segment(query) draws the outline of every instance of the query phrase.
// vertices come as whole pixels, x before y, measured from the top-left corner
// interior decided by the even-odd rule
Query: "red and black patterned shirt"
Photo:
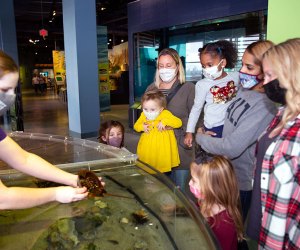
[[[261,183],[261,196],[263,217],[262,218],[262,224],[260,232],[259,249],[300,249],[300,170],[300,118],[300,114],[292,121],[290,121],[285,125],[277,139],[270,145],[265,154],[262,166]],[[270,125],[269,130],[274,129],[282,117],[283,109],[281,109]]]

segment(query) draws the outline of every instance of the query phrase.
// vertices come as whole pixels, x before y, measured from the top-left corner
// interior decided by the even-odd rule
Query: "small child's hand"
[[[157,126],[157,127],[160,132],[165,130],[165,125],[162,124],[162,122],[159,122]]]
[[[149,133],[149,124],[147,123],[143,123],[143,128],[145,133]]]
[[[184,139],[184,144],[189,147],[192,147],[193,137],[192,133],[188,132],[187,132]]]
[[[211,131],[205,131],[203,127],[199,127],[197,130],[197,133],[211,136],[215,136],[217,134],[215,132]]]

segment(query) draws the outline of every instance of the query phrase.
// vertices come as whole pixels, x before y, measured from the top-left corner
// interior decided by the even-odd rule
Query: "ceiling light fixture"
[[[29,42],[33,44],[35,44],[39,42],[39,40],[35,40],[29,39]]]

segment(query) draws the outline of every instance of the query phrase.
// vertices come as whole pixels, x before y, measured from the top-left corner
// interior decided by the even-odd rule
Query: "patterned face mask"
[[[253,75],[244,73],[240,71],[239,74],[241,85],[246,89],[250,89],[257,85],[260,81],[258,78],[258,75]]]

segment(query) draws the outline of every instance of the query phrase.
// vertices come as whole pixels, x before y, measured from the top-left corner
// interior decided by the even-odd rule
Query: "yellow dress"
[[[150,121],[149,122],[143,112],[134,125],[134,129],[138,132],[142,132],[144,130],[143,126],[144,122],[149,124],[149,133],[142,133],[137,148],[137,153],[138,157],[141,161],[146,163],[155,168],[161,172],[167,172],[171,171],[171,168],[178,166],[180,162],[176,138],[173,130],[169,130],[159,131],[157,127],[158,123],[162,122],[163,125],[172,127],[173,128],[178,128],[182,126],[182,121],[167,110],[163,110],[155,120]]]

